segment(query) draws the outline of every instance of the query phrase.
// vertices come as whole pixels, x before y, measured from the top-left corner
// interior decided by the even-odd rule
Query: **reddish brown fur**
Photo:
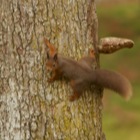
[[[70,82],[70,84],[73,90],[73,94],[70,98],[70,101],[73,101],[77,99],[82,95],[83,91],[90,87],[92,84],[96,84],[113,90],[116,91],[122,96],[126,99],[130,98],[130,97],[132,94],[131,86],[129,82],[126,78],[119,74],[111,71],[106,70],[102,70],[96,69],[98,70],[92,70],[91,67],[92,64],[95,60],[95,55],[94,50],[90,50],[89,56],[85,57],[80,59],[79,62],[76,61],[68,58],[62,57],[58,55],[57,54],[55,47],[52,45],[47,41],[46,42],[46,43],[50,49],[49,52],[47,52],[48,59],[46,65],[48,70],[51,71],[52,75],[52,77],[47,81],[52,82],[56,80],[60,80],[62,76],[63,77],[67,78]]]

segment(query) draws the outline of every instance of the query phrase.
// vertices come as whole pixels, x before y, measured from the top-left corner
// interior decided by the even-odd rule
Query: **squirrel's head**
[[[48,47],[47,54],[47,60],[46,65],[47,71],[51,73],[52,72],[57,70],[58,68],[58,62],[57,51],[55,47],[54,48],[54,44],[53,46],[47,39],[44,39],[44,41],[47,47]]]
[[[47,53],[47,58],[46,67],[48,72],[52,72],[57,70],[58,68],[58,57],[56,52],[54,55],[49,55],[51,54]]]

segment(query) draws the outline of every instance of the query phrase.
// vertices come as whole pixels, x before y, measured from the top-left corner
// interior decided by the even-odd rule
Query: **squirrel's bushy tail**
[[[96,70],[95,70],[93,74],[94,74],[94,83],[96,84],[104,87],[115,91],[125,98],[127,100],[129,100],[131,98],[132,94],[132,88],[130,82],[122,75],[118,73],[106,70],[98,69]]]

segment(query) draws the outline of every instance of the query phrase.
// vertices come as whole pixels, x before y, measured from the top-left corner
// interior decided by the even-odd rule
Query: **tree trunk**
[[[94,47],[96,50],[97,42],[97,28],[93,25],[96,21],[95,6],[94,0],[79,0],[77,1],[71,0],[1,0],[0,17],[0,43],[0,121],[0,139],[3,140],[49,140],[81,140],[102,140],[102,118],[101,113],[102,109],[101,96],[100,91],[94,87],[94,89],[83,94],[79,100],[71,103],[68,98],[72,92],[67,82],[56,82],[50,85],[47,82],[45,62],[46,61],[45,46],[43,40],[44,37],[48,38],[56,47],[58,47],[59,52],[69,57],[79,58],[87,51],[89,47]]]

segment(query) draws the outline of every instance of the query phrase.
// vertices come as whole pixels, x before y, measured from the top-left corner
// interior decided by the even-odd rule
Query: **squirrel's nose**
[[[53,70],[49,67],[46,67],[47,71],[50,72]]]
[[[48,67],[46,68],[47,70],[47,75],[50,76],[52,75],[52,69]]]

